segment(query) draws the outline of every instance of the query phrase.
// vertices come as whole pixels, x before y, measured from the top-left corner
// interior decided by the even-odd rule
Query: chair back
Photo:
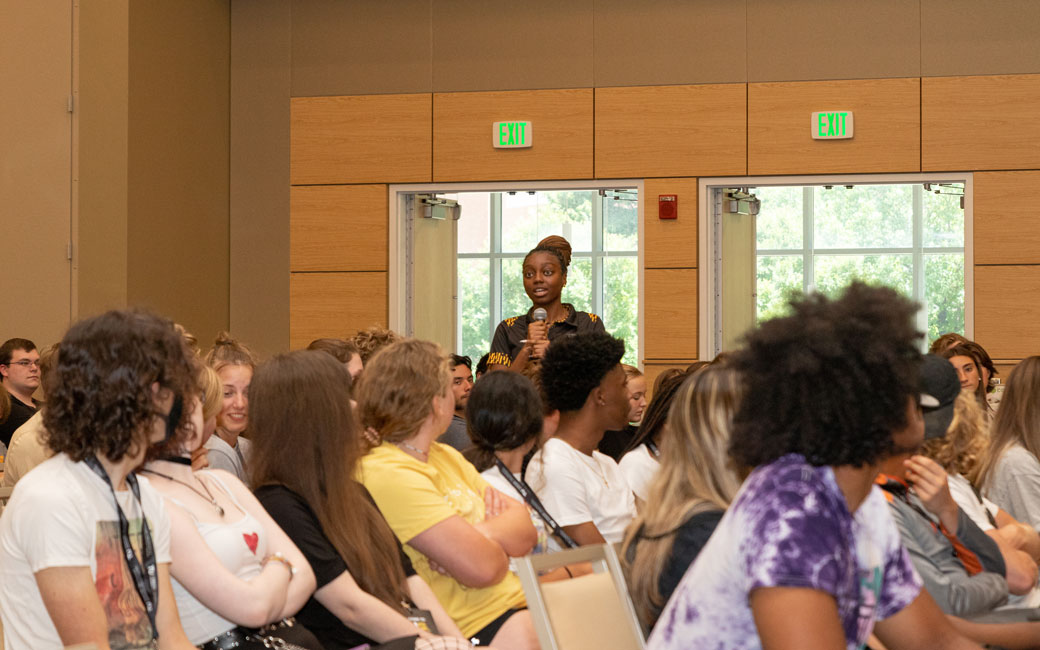
[[[611,545],[595,545],[566,550],[556,553],[533,555],[517,559],[516,567],[525,592],[542,650],[644,650],[646,643],[615,552]],[[567,565],[590,562],[594,573],[566,580],[544,583],[538,581],[538,572]]]

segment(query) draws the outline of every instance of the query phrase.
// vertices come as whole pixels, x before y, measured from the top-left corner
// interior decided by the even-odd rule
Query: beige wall
[[[220,0],[196,0],[174,3],[116,1],[79,3],[78,25],[76,125],[74,183],[76,197],[74,318],[126,306],[145,306],[177,320],[205,341],[229,326],[229,270],[230,8]]]
[[[408,165],[431,155],[434,178],[441,176],[437,162],[453,146],[468,146],[465,110],[472,100],[454,94],[472,90],[474,101],[490,95],[538,110],[539,95],[487,92],[553,89],[594,89],[592,128],[593,165],[591,172],[562,174],[560,157],[517,168],[481,150],[483,175],[467,169],[444,175],[454,180],[597,177],[657,177],[654,193],[688,193],[697,176],[787,172],[918,171],[941,147],[930,135],[937,126],[920,117],[938,105],[929,102],[929,77],[1040,73],[1040,6],[1030,0],[999,0],[981,5],[970,0],[891,0],[836,6],[830,0],[778,3],[771,0],[602,0],[565,3],[450,0],[357,1],[297,0],[272,8],[269,1],[232,0],[234,37],[271,44],[235,60],[231,117],[235,137],[247,138],[249,157],[233,155],[231,184],[275,198],[262,220],[241,223],[232,235],[233,259],[237,240],[267,238],[267,251],[274,261],[249,280],[280,288],[289,276],[289,241],[279,239],[290,223],[289,183],[394,183]],[[303,180],[304,167],[278,170],[274,163],[256,177],[254,158],[279,161],[323,125],[321,119],[296,132],[295,110],[310,97],[330,97],[314,107],[375,105],[408,94],[433,96],[432,142],[417,118],[412,146],[377,152],[362,144],[372,136],[364,117],[343,115],[327,134],[345,145],[307,154],[349,162],[334,178]],[[822,101],[853,101],[879,119],[894,120],[900,128],[884,134],[859,123],[856,144],[802,142],[800,97],[810,90]],[[648,315],[667,308],[680,296],[695,316],[697,292],[681,274],[696,278],[696,252],[659,248],[648,238],[646,272],[667,275],[669,291],[646,295]],[[249,304],[237,290],[232,265],[232,321],[257,321],[267,316],[277,332],[293,315],[308,320],[302,311]],[[924,165],[933,170],[1033,168],[1019,163],[987,159],[974,165]],[[264,80],[273,91],[265,95],[233,89],[245,77]],[[655,349],[670,333],[647,331],[647,358],[665,357]],[[326,327],[347,329],[344,315],[324,315]],[[320,295],[320,277],[307,278],[309,295]],[[768,144],[779,135],[795,159]],[[725,101],[691,102],[705,93],[716,93]],[[286,347],[287,333],[269,336],[271,345]],[[690,105],[700,111],[694,124],[684,112]],[[438,112],[449,103],[460,106],[457,114]],[[456,142],[437,139],[450,126]],[[258,110],[272,117],[260,124],[253,117]],[[783,125],[762,118],[771,114],[783,116]],[[279,115],[292,100],[294,117]],[[716,121],[714,128],[697,130],[707,119]],[[381,112],[372,110],[367,120],[379,121]],[[636,110],[624,112],[629,95]],[[849,162],[867,161],[870,170]],[[683,212],[692,217],[692,199]],[[1010,85],[1030,84],[1015,77]],[[589,130],[585,121],[571,128]]]
[[[147,306],[175,319],[207,340],[229,324],[229,269],[230,7],[222,0],[188,0],[175,3],[114,1],[34,4],[4,0],[0,5],[0,79],[8,92],[3,103],[4,153],[17,162],[0,191],[6,245],[32,256],[23,263],[8,258],[8,285],[25,287],[20,309],[6,309],[0,322],[0,339],[15,335],[30,337],[45,345],[61,337],[70,320],[129,305]],[[74,111],[67,111],[70,94],[74,99]],[[74,259],[66,259],[70,242]]]
[[[0,342],[11,337],[31,338],[39,347],[58,340],[70,320],[71,269],[66,250],[71,240],[71,201],[72,121],[67,106],[72,84],[72,39],[73,5],[69,0],[46,3],[24,3],[2,0],[0,4],[0,62],[17,62],[0,66],[0,171],[0,246],[3,250],[4,307],[0,311]]]

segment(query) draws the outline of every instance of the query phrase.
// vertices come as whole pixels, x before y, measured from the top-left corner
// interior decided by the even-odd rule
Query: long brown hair
[[[627,529],[621,556],[627,559],[631,545],[635,544],[635,558],[631,563],[625,562],[630,587],[637,613],[644,624],[652,626],[666,602],[659,590],[659,578],[671,554],[678,529],[689,517],[700,512],[727,508],[738,491],[741,481],[728,455],[733,417],[741,393],[736,372],[724,365],[712,365],[688,376],[679,388],[670,407],[667,432],[662,441],[660,467],[649,488],[646,507]]]
[[[1040,356],[1031,356],[1020,362],[1009,375],[1001,403],[991,427],[990,444],[978,474],[976,485],[983,490],[992,484],[995,468],[1002,455],[1014,444],[1018,444],[1040,459],[1040,406],[1036,403],[1040,393]]]
[[[382,515],[354,478],[360,457],[359,428],[349,402],[350,376],[344,366],[327,353],[316,351],[297,351],[276,356],[258,368],[250,386],[250,415],[253,446],[250,460],[253,486],[282,485],[303,498],[315,513],[325,534],[349,567],[352,576],[362,589],[398,611],[408,594],[395,536]]]

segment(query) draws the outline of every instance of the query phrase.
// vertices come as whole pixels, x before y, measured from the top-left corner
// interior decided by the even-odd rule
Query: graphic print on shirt
[[[113,650],[130,650],[150,648],[152,639],[152,628],[143,603],[137,592],[125,560],[117,521],[102,521],[97,523],[95,548],[96,572],[95,587],[107,620],[109,644]],[[132,546],[137,556],[141,558],[141,518],[129,520],[129,532]]]
[[[250,550],[255,556],[258,545],[259,538],[257,532],[253,532],[248,534],[243,533],[243,537],[246,544]]]

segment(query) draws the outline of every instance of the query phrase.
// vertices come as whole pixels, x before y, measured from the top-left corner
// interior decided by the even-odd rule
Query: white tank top
[[[198,521],[184,505],[175,499],[166,497],[171,502],[181,507],[194,519],[197,530],[223,566],[240,579],[248,581],[256,577],[261,571],[260,561],[267,555],[267,539],[261,524],[239,504],[228,487],[217,475],[203,470],[199,472],[209,478],[221,488],[245,515],[238,521],[231,523],[211,523]],[[172,585],[179,614],[184,631],[192,644],[199,645],[235,627],[235,623],[223,618],[207,608],[192,595],[175,579],[171,579]]]

